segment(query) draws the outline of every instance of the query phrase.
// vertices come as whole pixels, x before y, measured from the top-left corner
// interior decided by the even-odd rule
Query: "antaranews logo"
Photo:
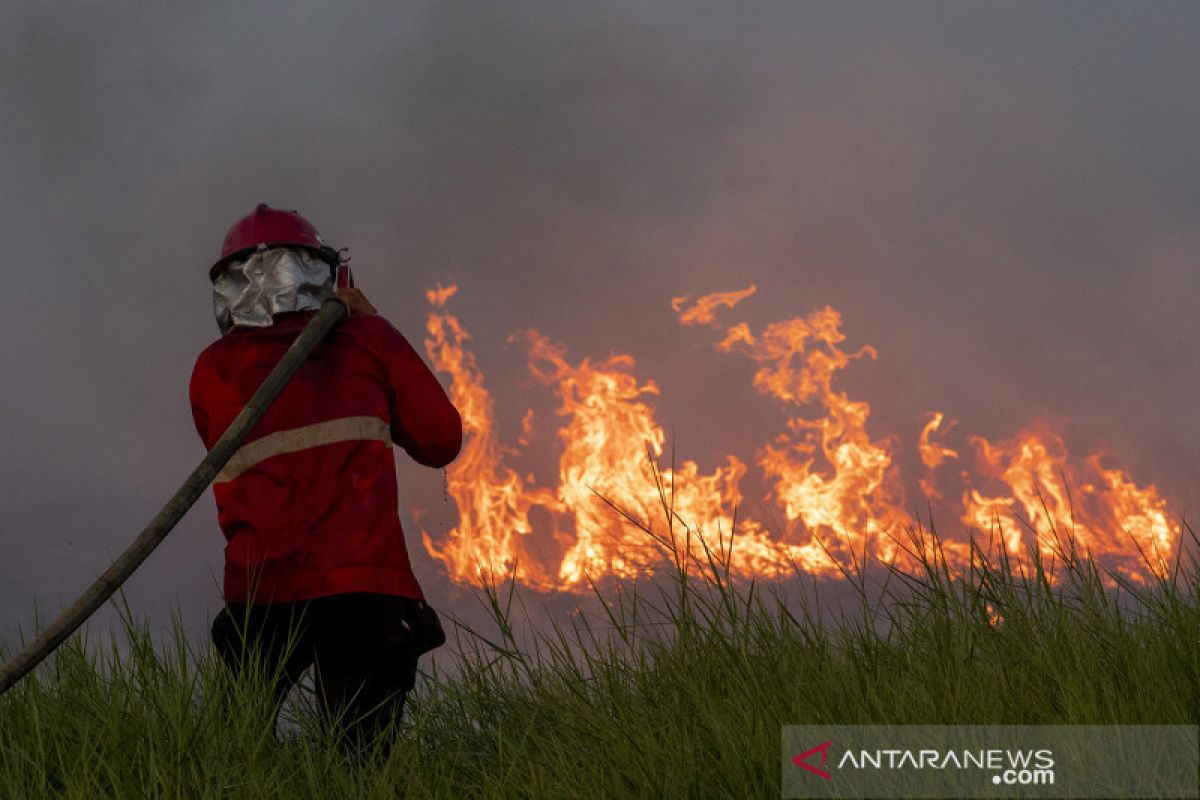
[[[991,783],[998,785],[1049,785],[1054,783],[1054,753],[1047,749],[1029,750],[1015,749],[943,750],[930,748],[916,749],[889,748],[879,749],[844,750],[834,767],[839,770],[977,770],[991,772]],[[832,743],[831,739],[792,757],[792,763],[814,775],[831,781],[831,773],[812,764],[809,759],[819,755],[821,768],[826,765]]]
[[[939,798],[981,798],[1069,796],[1116,800],[1147,800],[1164,797],[1196,797],[1196,787],[1200,785],[1200,726],[880,725],[819,725],[784,726],[781,742],[781,785],[783,798]]]

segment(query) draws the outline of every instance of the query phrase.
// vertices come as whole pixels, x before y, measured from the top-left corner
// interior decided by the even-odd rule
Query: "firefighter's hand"
[[[376,309],[366,298],[362,291],[357,288],[350,287],[338,289],[334,292],[334,297],[343,302],[347,307],[351,316],[366,316],[378,314]]]

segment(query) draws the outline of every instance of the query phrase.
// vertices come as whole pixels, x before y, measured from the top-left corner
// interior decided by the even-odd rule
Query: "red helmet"
[[[273,208],[261,202],[253,212],[234,223],[227,232],[223,244],[220,259],[210,268],[210,279],[214,280],[229,262],[261,246],[294,246],[308,249],[334,267],[340,262],[337,250],[325,244],[312,224],[296,212]]]

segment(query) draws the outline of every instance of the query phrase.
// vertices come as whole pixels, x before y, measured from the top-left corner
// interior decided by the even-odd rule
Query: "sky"
[[[217,336],[207,275],[228,225],[261,202],[301,210],[331,243],[351,248],[356,280],[374,304],[415,344],[423,338],[426,289],[453,281],[461,287],[451,306],[465,326],[511,438],[530,402],[552,412],[554,399],[529,374],[512,333],[535,328],[564,346],[573,360],[628,352],[662,390],[655,413],[679,453],[711,468],[728,452],[748,460],[782,418],[750,388],[751,365],[715,355],[711,332],[677,325],[670,298],[758,285],[737,312],[757,325],[831,305],[843,314],[848,346],[874,345],[879,358],[847,369],[843,388],[872,402],[871,431],[914,438],[922,413],[942,408],[966,431],[1004,439],[1039,414],[1061,424],[1074,453],[1100,449],[1141,484],[1155,483],[1175,512],[1196,516],[1200,467],[1200,341],[1194,321],[1200,247],[1200,7],[1193,3],[466,3],[61,3],[6,4],[0,12],[0,241],[7,280],[0,294],[0,417],[0,646],[70,602],[137,534],[204,454],[191,422],[186,386],[196,354]],[[133,613],[161,625],[174,614],[198,637],[220,604],[221,539],[208,493],[127,587]],[[416,570],[433,602],[457,603],[438,565],[422,554],[410,509],[443,528],[454,523],[439,474],[398,463]]]

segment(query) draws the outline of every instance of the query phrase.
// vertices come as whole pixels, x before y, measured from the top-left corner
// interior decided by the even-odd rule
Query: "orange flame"
[[[958,452],[932,442],[931,438],[934,433],[938,432],[944,419],[943,412],[932,412],[928,421],[921,431],[918,441],[918,449],[922,462],[927,468],[925,476],[921,478],[920,485],[922,492],[931,499],[940,499],[942,495],[935,485],[933,479],[935,470],[946,461],[958,458]],[[948,427],[953,427],[954,423],[951,423]]]
[[[1022,555],[1024,534],[1031,535],[1043,557],[1050,558],[1072,552],[1097,558],[1124,556],[1130,561],[1146,561],[1157,575],[1165,576],[1169,559],[1179,539],[1180,529],[1169,522],[1165,503],[1153,484],[1141,489],[1120,470],[1103,468],[1098,453],[1086,458],[1081,469],[1070,462],[1062,437],[1041,422],[1021,430],[1015,438],[994,445],[979,436],[970,439],[977,449],[980,471],[1007,484],[1009,495],[987,496],[972,487],[963,494],[964,522],[984,530],[998,530],[1010,554]],[[1142,580],[1141,571],[1126,564],[1116,567],[1135,580]]]
[[[518,578],[535,585],[547,585],[547,576],[539,571],[534,560],[526,557],[521,538],[532,532],[528,512],[537,504],[554,505],[550,492],[526,489],[519,475],[502,464],[502,449],[495,431],[493,401],[483,385],[483,376],[472,354],[463,347],[469,336],[455,318],[442,310],[457,290],[457,286],[439,287],[426,294],[435,311],[428,318],[426,348],[436,369],[454,376],[448,394],[463,418],[464,444],[461,454],[447,473],[447,491],[459,509],[460,521],[441,548],[436,547],[427,533],[422,534],[427,552],[443,562],[451,575],[459,580],[472,581],[482,572],[504,574],[515,573]]]
[[[759,452],[758,463],[767,479],[773,479],[775,498],[782,504],[787,522],[793,527],[798,522],[806,537],[798,559],[808,571],[837,569],[828,552],[844,555],[869,551],[887,560],[895,555],[894,541],[883,534],[896,533],[909,519],[900,509],[902,498],[893,467],[890,440],[873,441],[865,430],[871,407],[866,402],[854,401],[831,387],[835,374],[857,358],[877,356],[868,345],[849,355],[837,346],[846,338],[840,331],[841,318],[837,311],[828,306],[805,317],[770,324],[757,336],[745,322],[731,326],[717,348],[726,352],[738,352],[761,364],[753,379],[755,389],[791,407],[817,402],[823,413],[815,418],[790,416],[786,430]],[[680,311],[680,321],[686,325],[712,316],[694,314],[695,308],[706,308],[703,297],[694,308]],[[727,293],[740,299],[746,293]],[[818,456],[825,462],[818,467]]]
[[[438,543],[425,532],[424,545],[455,580],[471,582],[482,572],[515,578],[538,589],[578,590],[604,577],[628,578],[657,569],[664,557],[640,526],[677,537],[677,544],[703,564],[715,550],[737,575],[773,578],[800,570],[816,575],[839,576],[838,562],[869,555],[889,562],[909,557],[898,545],[914,522],[903,510],[904,494],[895,456],[897,437],[872,437],[867,430],[871,407],[834,387],[837,374],[856,360],[877,358],[870,345],[847,353],[840,314],[830,306],[755,330],[744,320],[724,328],[715,346],[720,352],[743,355],[757,365],[752,385],[788,412],[785,428],[756,452],[754,461],[783,517],[780,530],[737,514],[747,463],[731,453],[709,474],[691,460],[663,465],[665,434],[654,418],[655,382],[637,378],[633,356],[617,355],[598,362],[569,360],[565,350],[535,330],[523,334],[531,374],[557,396],[561,449],[556,486],[537,486],[504,464],[504,457],[519,451],[502,446],[495,426],[493,404],[473,355],[464,347],[470,336],[445,308],[457,287],[439,287],[427,294],[432,306],[425,345],[436,369],[451,376],[450,395],[463,414],[466,437],[463,453],[448,471],[448,492],[459,509],[459,524]],[[1180,539],[1180,527],[1169,522],[1164,502],[1153,485],[1141,488],[1120,470],[1103,468],[1097,455],[1075,468],[1059,435],[1044,425],[1034,425],[999,445],[974,436],[980,479],[1004,485],[1002,492],[988,495],[965,479],[961,520],[984,533],[999,529],[1007,552],[1019,558],[1030,545],[1053,558],[1067,537],[1085,552],[1122,558],[1133,577],[1139,548],[1163,568]],[[926,473],[918,485],[935,500],[934,471],[960,453],[932,439],[946,434],[943,412],[932,412],[915,443]],[[716,310],[731,309],[756,292],[750,288],[671,301],[681,324],[716,326]],[[971,553],[966,541],[942,538],[943,555],[953,565],[967,564]],[[527,447],[533,434],[533,410],[525,414],[517,445]]]
[[[713,310],[720,306],[732,308],[742,300],[754,294],[757,290],[755,285],[751,285],[747,289],[721,293],[714,293],[698,298],[691,308],[685,311],[681,310],[690,296],[684,296],[673,298],[671,302],[673,309],[680,314],[680,322],[685,325],[698,324],[702,323],[706,324],[714,321]]]
[[[522,428],[520,437],[518,439],[518,444],[524,447],[529,445],[535,432],[535,414],[533,409],[528,409],[522,419]]]

